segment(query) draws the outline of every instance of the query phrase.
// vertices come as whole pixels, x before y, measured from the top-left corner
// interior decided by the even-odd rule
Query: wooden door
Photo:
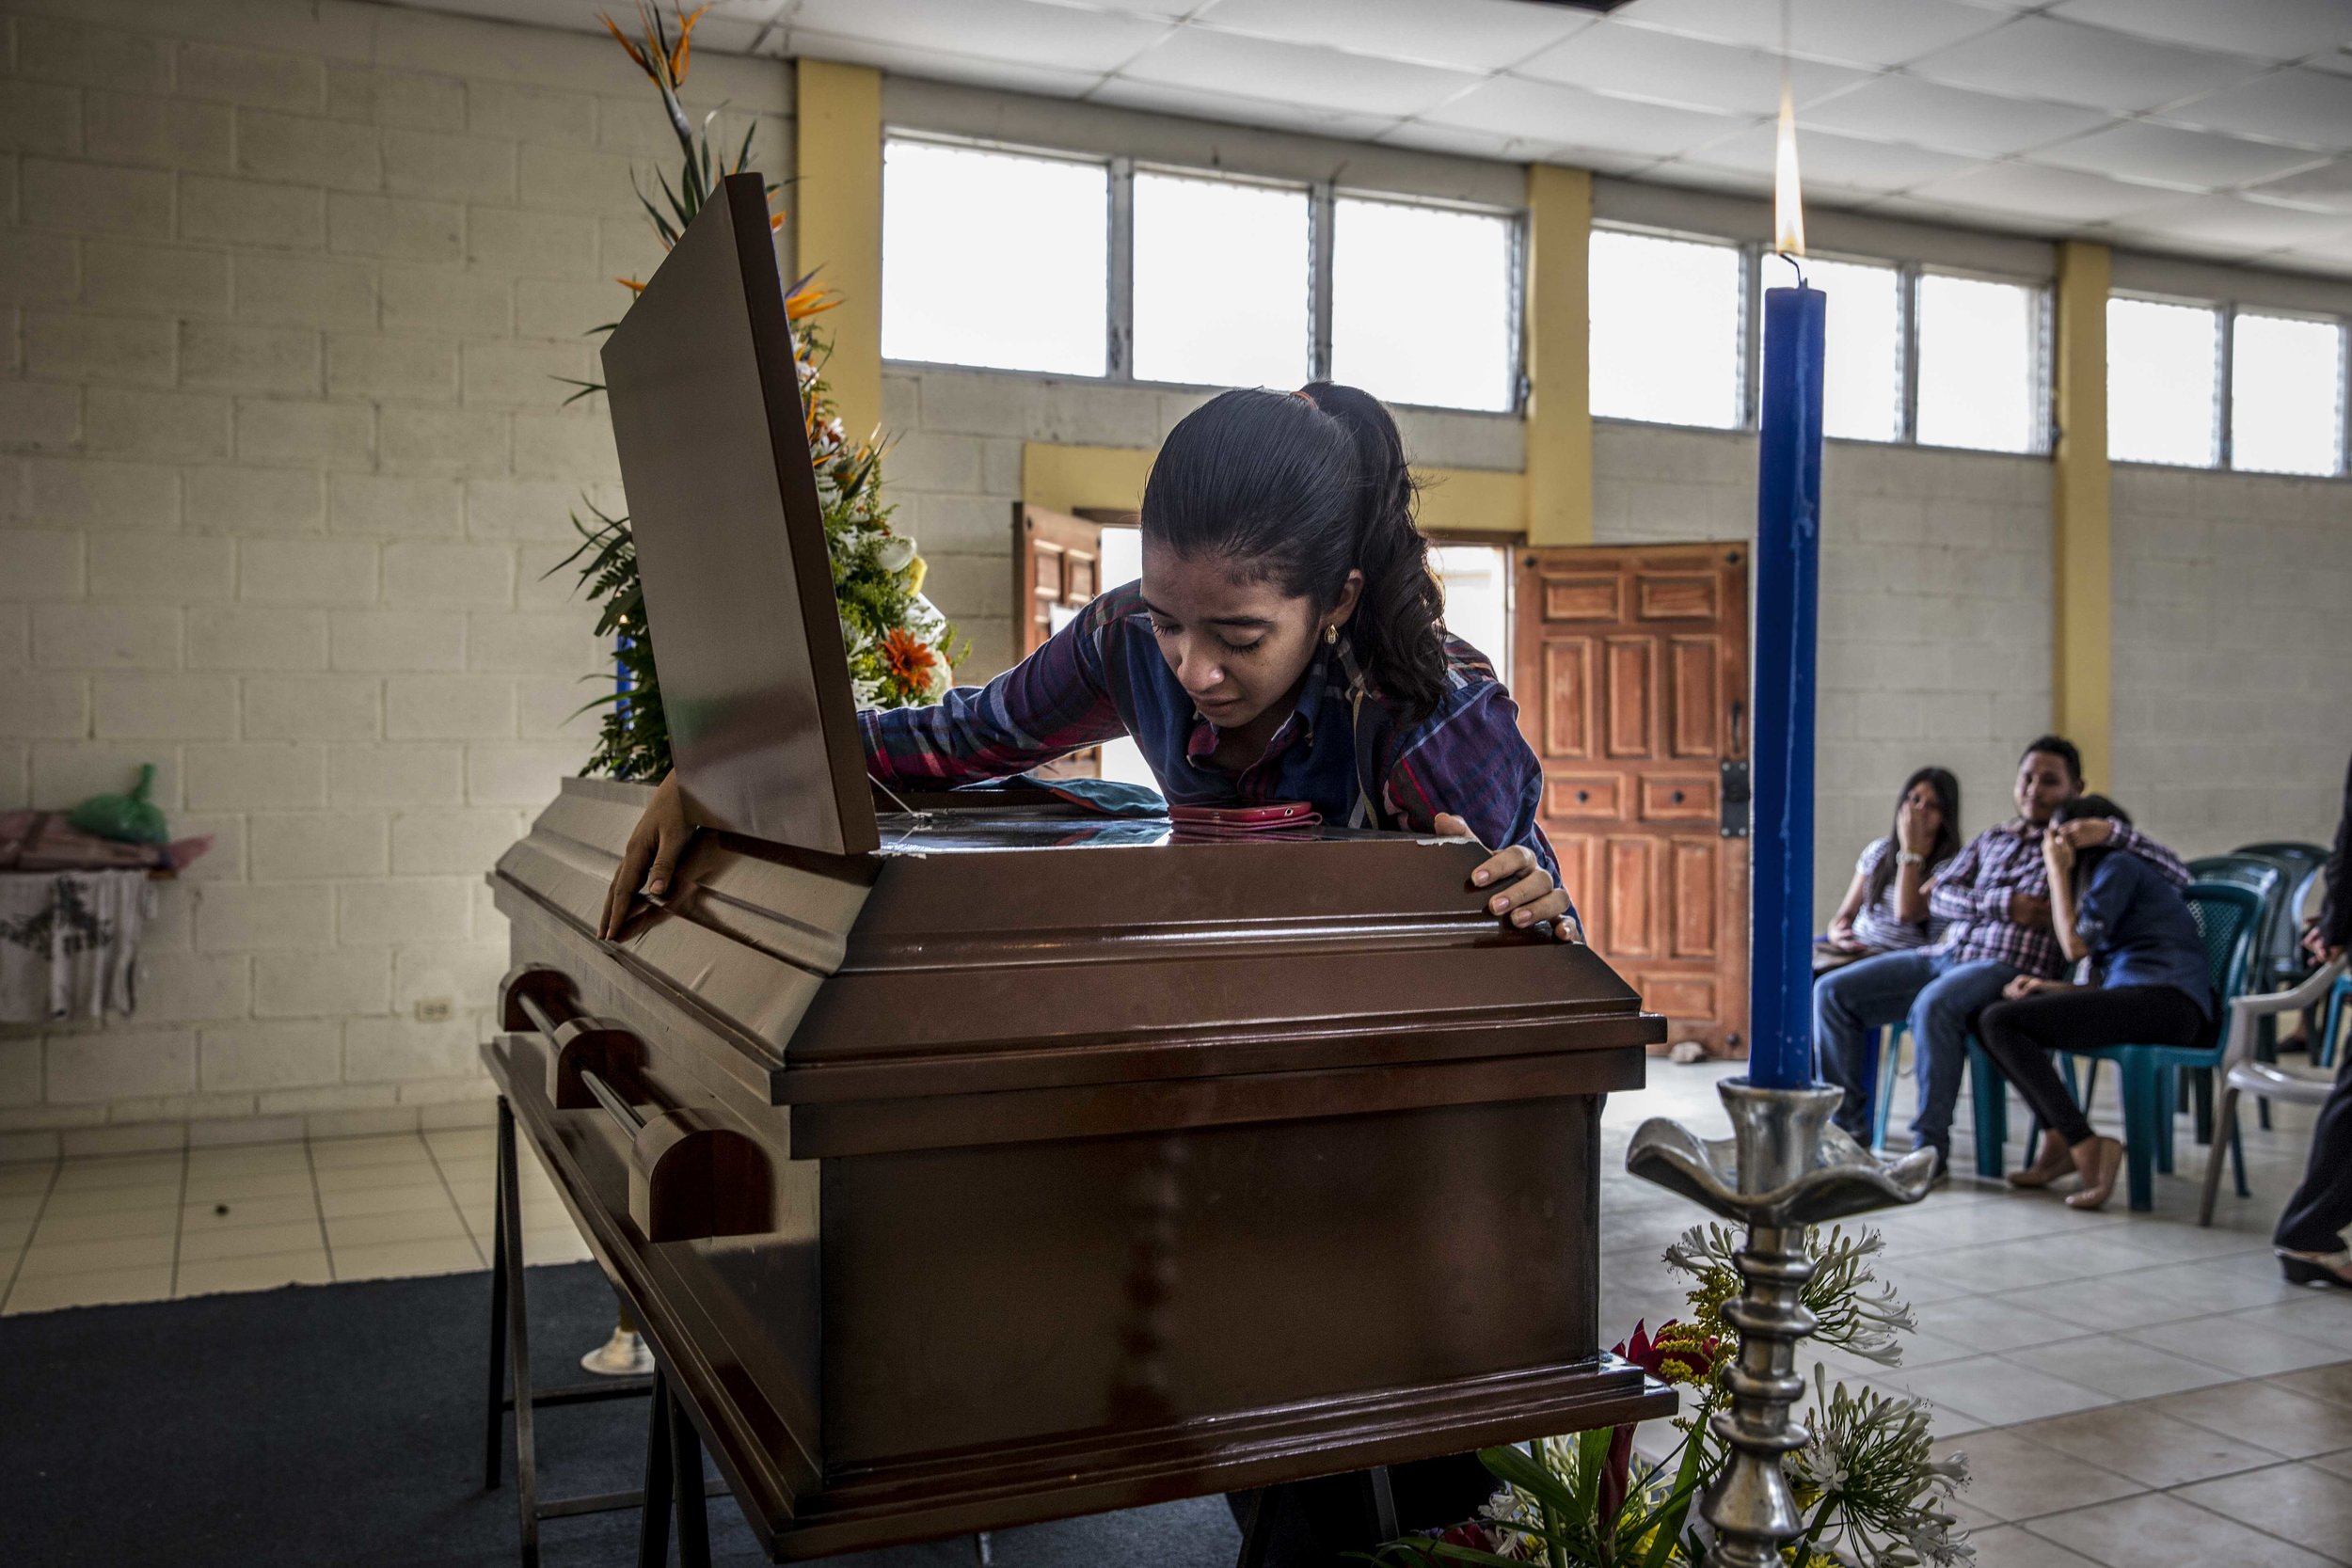
[[[1696,1039],[1718,1056],[1744,1053],[1747,1006],[1749,866],[1743,802],[1725,819],[1724,762],[1744,758],[1748,688],[1747,546],[1736,545],[1520,548],[1516,584],[1515,689],[1521,694],[1521,726],[1545,768],[1542,817],[1591,942],[1642,993],[1646,1009],[1669,1017],[1669,1040]],[[1744,802],[1744,773],[1731,790]]]
[[[1025,657],[1043,644],[1073,614],[1100,593],[1101,525],[1084,518],[1023,503],[1015,503],[1014,606],[1019,641],[1015,657]],[[1100,777],[1100,748],[1089,748],[1035,769],[1042,777]]]

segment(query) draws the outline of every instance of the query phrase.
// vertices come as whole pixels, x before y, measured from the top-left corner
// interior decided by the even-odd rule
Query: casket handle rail
[[[501,987],[501,1024],[510,1033],[537,1035],[546,1045],[548,1101],[557,1111],[599,1109],[621,1130],[628,1146],[629,1219],[650,1243],[771,1232],[772,1179],[766,1153],[755,1141],[697,1107],[638,1106],[652,1098],[644,1083],[644,1043],[632,1031],[611,1020],[580,1014],[571,979],[552,967],[532,964],[509,974]]]

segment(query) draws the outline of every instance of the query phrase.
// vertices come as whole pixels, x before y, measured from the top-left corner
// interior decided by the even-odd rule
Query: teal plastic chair
[[[2153,1175],[2174,1170],[2173,1128],[2180,1075],[2184,1070],[2212,1070],[2223,1064],[2224,1041],[2204,1049],[2147,1045],[2122,1045],[2066,1050],[2070,1054],[2114,1062],[2121,1072],[2125,1128],[2129,1208],[2138,1212],[2153,1209]],[[2249,991],[2264,911],[2263,894],[2249,886],[2194,880],[2185,894],[2199,925],[2216,996],[2225,1012],[2230,1001]],[[2006,1137],[2008,1084],[1972,1036],[1969,1052],[1979,1175],[1997,1179],[2002,1173]]]

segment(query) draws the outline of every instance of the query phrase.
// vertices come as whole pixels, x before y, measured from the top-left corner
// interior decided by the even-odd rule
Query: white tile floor
[[[0,1316],[99,1303],[177,1298],[223,1291],[485,1268],[490,1243],[493,1134],[487,1128],[0,1165]],[[526,1158],[521,1181],[526,1259],[532,1262],[566,1261],[588,1256],[542,1169]]]
[[[2270,1226],[2303,1169],[2310,1114],[2282,1108],[2272,1132],[2245,1118],[2250,1200],[2224,1190],[2212,1229],[2193,1224],[2204,1152],[2180,1125],[2178,1175],[2159,1178],[2155,1212],[2135,1216],[2119,1196],[2097,1215],[2068,1211],[2056,1196],[1975,1182],[1964,1094],[1952,1183],[1912,1209],[1866,1218],[1887,1237],[1884,1273],[1919,1309],[1899,1370],[1825,1354],[1833,1377],[1917,1393],[1934,1402],[1943,1445],[1967,1452],[1975,1480],[1961,1503],[1983,1568],[2201,1568],[2352,1563],[2352,1293],[2286,1286],[2267,1245]],[[1648,1090],[1613,1101],[1604,1123],[1603,1325],[1611,1336],[1683,1312],[1679,1290],[1657,1254],[1700,1211],[1622,1175],[1623,1144],[1643,1117],[1669,1114],[1713,1136],[1727,1131],[1712,1085],[1721,1070],[1653,1064]],[[2096,1119],[2113,1132],[2119,1110],[2104,1093]],[[1908,1081],[1898,1086],[1898,1121],[1912,1108]],[[2022,1141],[2027,1117],[2012,1103],[2011,1123]]]
[[[2281,1109],[2278,1131],[2246,1130],[2252,1199],[2224,1194],[2214,1228],[2192,1224],[2202,1152],[2181,1128],[2181,1175],[2159,1179],[2156,1212],[2077,1214],[2048,1196],[1974,1182],[1963,1101],[1956,1180],[1915,1208],[1870,1218],[1889,1242],[1884,1273],[1920,1310],[1900,1370],[1825,1356],[1834,1374],[1933,1399],[1944,1441],[1969,1453],[1976,1479],[1962,1505],[1985,1568],[2241,1568],[2352,1561],[2352,1294],[2286,1287],[2268,1251],[2268,1227],[2302,1169],[2309,1114]],[[490,1233],[492,1132],[482,1129],[0,1166],[0,1313],[485,1267]],[[1603,1128],[1602,1324],[1611,1339],[1685,1309],[1659,1253],[1702,1213],[1684,1200],[1623,1174],[1624,1143],[1643,1117],[1672,1115],[1711,1134],[1724,1130],[1713,1085],[1723,1069],[1653,1064],[1647,1090],[1612,1100]],[[535,1263],[587,1256],[541,1168],[523,1161],[525,1255]]]

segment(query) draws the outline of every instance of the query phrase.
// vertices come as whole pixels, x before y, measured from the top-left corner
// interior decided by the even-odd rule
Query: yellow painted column
[[[1589,389],[1591,176],[1586,170],[1537,164],[1528,169],[1529,225],[1525,309],[1525,349],[1529,391],[1526,418],[1525,493],[1528,538],[1532,545],[1588,545],[1593,539],[1592,428]]]
[[[881,300],[882,158],[881,73],[872,68],[803,58],[798,62],[795,109],[797,182],[784,196],[794,220],[799,275],[816,271],[818,282],[838,293],[840,304],[818,320],[833,342],[825,373],[847,431],[855,438],[876,429],[882,415]]]
[[[2106,309],[2110,281],[2110,251],[2101,245],[2069,240],[2059,246],[2056,296],[2056,441],[2053,480],[2055,624],[2053,686],[2055,728],[2080,747],[2088,784],[2098,790],[2111,787],[2112,608],[2111,494],[2107,435]]]

